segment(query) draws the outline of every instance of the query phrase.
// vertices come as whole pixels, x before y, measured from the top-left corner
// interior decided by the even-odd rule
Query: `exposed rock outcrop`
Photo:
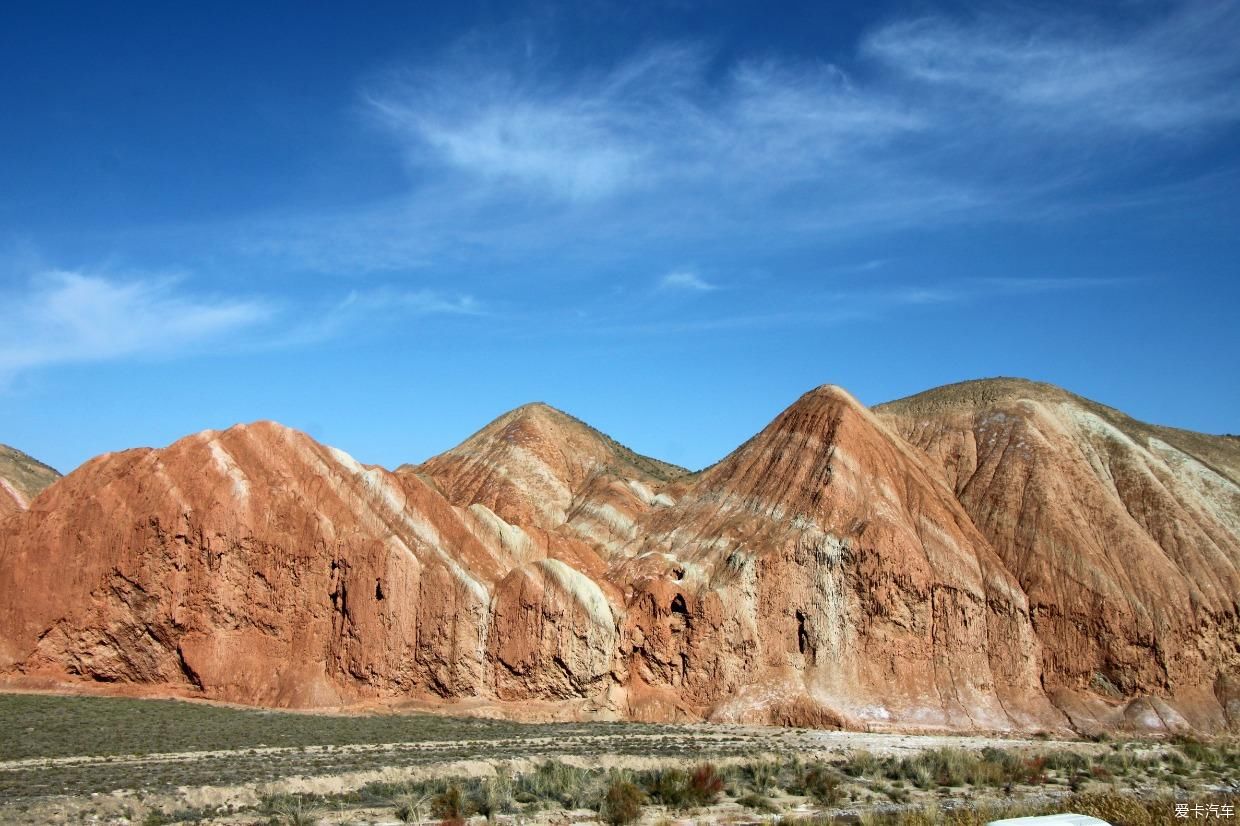
[[[590,549],[544,538],[504,542],[502,537],[521,533],[479,508],[455,508],[418,478],[360,465],[347,455],[271,422],[190,436],[163,450],[135,450],[96,458],[54,486],[0,536],[0,581],[13,598],[0,605],[0,668],[31,676],[73,676],[111,683],[170,685],[224,699],[270,705],[333,705],[387,693],[453,698],[485,691],[491,681],[487,642],[495,587],[512,569],[557,554],[589,556]]]
[[[1040,648],[1032,634],[1024,594],[927,461],[843,390],[825,386],[805,395],[753,439],[698,477],[668,486],[676,504],[647,515],[631,562],[620,566],[643,596],[629,604],[629,622],[643,641],[635,647],[634,666],[644,683],[677,689],[681,701],[718,718],[760,721],[1001,729],[1019,726],[1052,727],[1063,723],[1037,687]]]
[[[689,474],[685,469],[636,454],[595,429],[541,402],[523,406],[498,418],[458,446],[418,466],[404,465],[397,472],[419,475],[432,481],[450,502],[459,506],[482,505],[509,522],[554,530],[572,521],[570,533],[605,544],[632,538],[632,518],[657,496],[652,492],[666,482]]]
[[[1205,728],[1223,726],[1240,663],[1240,448],[1237,440],[1151,426],[1055,387],[1018,380],[990,380],[949,386],[879,407],[877,413],[942,467],[954,492],[1027,594],[1036,632],[1043,646],[1042,670],[1046,687],[1079,726],[1114,725],[1117,712],[1180,726],[1179,712]],[[1181,711],[1168,715],[1164,698]]]
[[[1043,398],[985,382],[966,393],[930,394],[870,411],[837,387],[812,390],[719,464],[696,474],[636,454],[545,404],[519,407],[441,456],[388,473],[271,422],[201,433],[159,450],[133,450],[92,459],[0,525],[0,615],[0,678],[19,684],[86,680],[140,693],[147,688],[266,705],[323,706],[386,698],[490,704],[516,715],[530,710],[654,720],[717,719],[796,725],[977,730],[1220,727],[1237,713],[1238,520],[1235,447],[1206,437],[1144,426],[1066,394]]]

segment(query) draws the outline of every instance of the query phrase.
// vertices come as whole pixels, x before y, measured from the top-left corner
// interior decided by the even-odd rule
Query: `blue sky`
[[[274,418],[374,463],[392,466],[443,451],[501,412],[533,399],[556,404],[639,450],[695,468],[720,459],[809,387],[836,382],[870,405],[960,379],[1013,374],[1056,383],[1150,421],[1212,432],[1240,432],[1237,331],[1240,207],[1240,2],[997,3],[615,3],[590,0],[566,4],[366,4],[364,13],[337,3],[29,4],[8,11],[0,45],[0,438],[66,471],[100,451],[167,443],[191,431]]]

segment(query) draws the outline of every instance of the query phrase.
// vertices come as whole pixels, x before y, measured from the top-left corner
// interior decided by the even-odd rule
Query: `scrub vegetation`
[[[0,738],[0,823],[202,823],[255,826],[287,824],[408,823],[546,825],[568,823],[762,823],[982,824],[991,819],[1071,809],[1118,824],[1175,823],[1176,803],[1234,812],[1240,787],[1240,747],[1234,741],[1163,740],[1064,741],[902,736],[728,727],[582,723],[530,724],[417,714],[350,716],[259,711],[180,702],[0,694],[0,725],[15,736]]]

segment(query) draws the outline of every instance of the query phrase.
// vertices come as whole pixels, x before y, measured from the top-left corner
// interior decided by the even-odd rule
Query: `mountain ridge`
[[[15,685],[102,683],[136,693],[157,690],[263,705],[338,706],[409,699],[450,708],[480,704],[501,713],[660,720],[693,719],[900,730],[1219,730],[1240,720],[1240,488],[1194,453],[1195,441],[1137,421],[1049,385],[987,379],[933,390],[870,409],[833,384],[812,388],[719,462],[694,474],[634,453],[594,428],[541,402],[516,407],[435,458],[388,472],[271,421],[196,433],[167,446],[98,456],[50,487],[31,507],[0,523],[0,589],[19,596],[0,610],[0,679]],[[1230,446],[1201,435],[1215,462],[1228,462]]]
[[[957,395],[967,389],[979,389],[983,399],[994,400],[1017,397],[1032,390],[1042,394],[1076,402],[1103,416],[1109,421],[1124,430],[1132,429],[1144,435],[1152,435],[1173,440],[1177,447],[1199,454],[1198,458],[1220,464],[1215,469],[1226,473],[1233,482],[1240,483],[1240,436],[1229,434],[1213,434],[1141,421],[1117,409],[1050,383],[1015,377],[995,377],[991,378],[968,380],[945,385],[875,405],[873,410],[896,412],[913,409],[925,404],[937,402],[945,407],[969,403]],[[1217,454],[1220,450],[1228,452],[1226,457],[1221,463]]]
[[[1164,695],[1210,692],[1226,714],[1235,717],[1240,696],[1225,675],[1240,665],[1234,642],[1240,628],[1240,488],[1229,470],[1240,462],[1240,448],[1224,439],[1149,425],[1053,386],[1005,381],[951,386],[876,408],[904,437],[938,463],[962,504],[1029,595],[1035,628],[1048,645],[1043,669],[1051,685],[1069,693],[1106,685],[1129,691],[1137,685],[1157,687]],[[1088,698],[1063,704],[1084,721],[1111,713]]]

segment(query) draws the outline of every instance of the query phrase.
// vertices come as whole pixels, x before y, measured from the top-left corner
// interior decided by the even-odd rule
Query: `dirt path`
[[[401,742],[366,744],[242,748],[225,750],[189,751],[133,755],[77,756],[0,761],[0,772],[19,769],[93,765],[119,766],[225,758],[242,755],[272,757],[315,754],[342,756],[375,752],[420,752],[431,754],[438,752],[477,749],[479,753],[501,749],[524,747],[541,752],[558,743],[564,746],[566,755],[595,750],[605,752],[615,743],[637,743],[666,744],[669,734],[625,734],[574,735],[570,746],[562,737],[510,737],[444,741]],[[704,751],[736,751],[758,747],[774,752],[841,753],[864,750],[880,755],[890,755],[943,747],[978,749],[988,746],[999,748],[1046,748],[1054,744],[1047,741],[1015,738],[1004,739],[954,735],[911,735],[713,726],[691,734],[678,748],[683,751],[700,748]],[[1075,750],[1089,749],[1086,744],[1075,742],[1071,744]],[[675,734],[682,737],[686,730],[678,729]]]

